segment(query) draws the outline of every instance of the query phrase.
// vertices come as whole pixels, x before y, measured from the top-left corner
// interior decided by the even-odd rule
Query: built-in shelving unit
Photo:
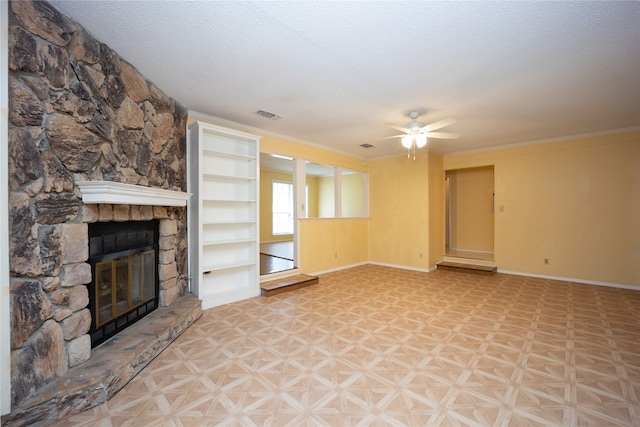
[[[254,135],[200,122],[196,122],[189,126],[189,192],[193,193],[189,210],[191,291],[203,301],[203,309],[259,295],[259,232],[258,228],[259,160],[259,137]]]

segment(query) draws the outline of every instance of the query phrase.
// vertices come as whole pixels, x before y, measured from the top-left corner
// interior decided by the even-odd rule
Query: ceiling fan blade
[[[406,136],[406,134],[402,134],[400,135],[396,135],[383,138],[381,139],[386,139],[397,138]]]
[[[385,125],[397,130],[407,133],[407,129],[403,127],[398,126],[390,123],[385,123]]]
[[[442,120],[441,120],[425,126],[422,129],[430,132],[450,125],[456,122],[456,120],[452,118],[447,118]]]
[[[443,132],[429,132],[426,134],[428,138],[451,139],[458,139],[460,136],[460,134]]]

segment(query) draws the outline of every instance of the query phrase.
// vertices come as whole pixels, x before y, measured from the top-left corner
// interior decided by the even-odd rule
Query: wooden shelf
[[[241,261],[239,262],[231,263],[216,265],[217,264],[205,265],[202,266],[203,275],[207,275],[212,272],[217,271],[223,270],[236,269],[245,267],[250,266],[255,266],[257,262],[253,261]]]
[[[250,243],[254,243],[257,241],[254,239],[239,239],[238,240],[234,240],[212,241],[203,241],[202,244],[204,246],[209,246],[228,245],[239,244]]]
[[[208,173],[203,173],[203,176],[207,178],[211,178],[219,180],[230,181],[254,181],[258,178],[247,176],[237,176],[223,175]]]
[[[251,160],[256,160],[256,156],[234,153],[226,152],[208,148],[202,148],[202,152],[207,154],[211,154],[217,157],[224,157],[234,159],[238,159],[250,161]]]
[[[225,199],[207,199],[202,201],[205,201],[203,202],[223,203],[256,203],[256,200],[245,200]]]
[[[258,223],[254,220],[249,220],[245,221],[241,220],[242,221],[202,221],[202,225],[228,225],[239,224],[237,225],[244,224],[254,224]]]

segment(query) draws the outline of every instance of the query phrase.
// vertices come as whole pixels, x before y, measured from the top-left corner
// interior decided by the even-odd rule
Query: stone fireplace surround
[[[186,190],[186,109],[140,75],[132,65],[46,2],[23,0],[9,2],[9,187],[11,343],[11,413],[2,417],[2,425],[39,425],[98,404],[115,393],[201,314],[200,302],[188,293],[186,214],[184,203],[160,201],[157,191],[171,197]],[[108,221],[140,221],[158,219],[160,223],[159,262],[160,308],[92,351],[90,345],[87,283],[92,281],[88,255],[88,223]],[[98,201],[87,186],[109,186],[120,198],[113,199],[109,190]]]

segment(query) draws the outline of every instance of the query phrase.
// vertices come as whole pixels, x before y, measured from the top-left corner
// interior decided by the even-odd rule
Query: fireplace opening
[[[93,348],[142,318],[158,307],[159,284],[157,271],[158,265],[158,220],[146,221],[112,222],[89,224],[89,261],[92,271],[92,282],[88,285],[89,303],[92,319],[90,334]]]

